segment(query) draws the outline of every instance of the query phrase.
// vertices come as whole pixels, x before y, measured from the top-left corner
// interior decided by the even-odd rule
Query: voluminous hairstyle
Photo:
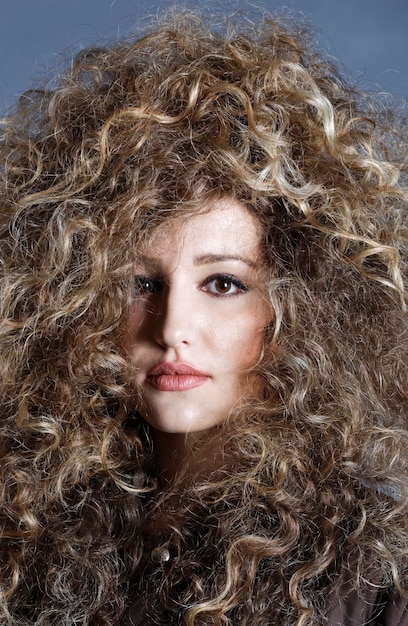
[[[230,196],[244,203],[262,223],[269,278],[265,290],[275,313],[257,370],[262,392],[231,414],[217,435],[225,450],[226,465],[210,477],[185,486],[174,516],[164,494],[153,527],[171,535],[177,553],[156,585],[171,624],[251,625],[319,623],[327,593],[345,582],[357,591],[367,582],[404,585],[403,561],[408,547],[407,350],[406,278],[407,250],[406,132],[403,116],[362,93],[312,46],[313,32],[297,20],[266,17],[259,25],[229,24],[226,31],[212,30],[195,16],[178,13],[157,24],[143,36],[79,53],[53,89],[29,90],[1,126],[1,242],[0,623],[5,626],[117,625],[133,586],[150,585],[141,557],[150,541],[144,512],[157,500],[149,432],[137,412],[128,364],[120,349],[120,333],[132,303],[132,276],[140,242],[165,223],[200,212],[215,200]]]

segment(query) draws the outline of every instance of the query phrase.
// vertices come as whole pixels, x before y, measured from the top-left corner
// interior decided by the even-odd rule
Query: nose
[[[192,294],[186,294],[186,291],[179,287],[173,286],[168,286],[162,293],[162,297],[159,309],[155,311],[154,330],[153,334],[155,342],[164,347],[171,347],[176,348],[180,346],[187,346],[193,342],[196,334],[196,316],[193,310]]]

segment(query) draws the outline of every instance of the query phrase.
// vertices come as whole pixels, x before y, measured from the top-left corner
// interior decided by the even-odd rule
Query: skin
[[[271,319],[271,310],[261,290],[265,270],[263,261],[260,224],[257,219],[243,204],[232,198],[225,198],[208,206],[206,211],[188,219],[175,221],[171,225],[158,228],[153,239],[140,252],[141,261],[135,268],[135,298],[133,308],[125,326],[122,341],[124,349],[135,370],[135,383],[140,387],[143,404],[138,410],[157,433],[167,435],[158,439],[173,448],[178,435],[201,432],[220,424],[235,406],[254,390],[254,380],[249,370],[258,360],[262,350],[265,327]],[[155,388],[149,374],[159,363],[185,363],[203,373],[203,381],[192,388],[187,376],[187,389],[170,391]]]

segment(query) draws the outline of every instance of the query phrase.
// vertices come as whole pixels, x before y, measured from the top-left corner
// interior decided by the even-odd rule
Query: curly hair
[[[0,623],[6,625],[117,625],[135,585],[143,593],[154,587],[167,612],[167,624],[264,626],[267,622],[301,626],[320,622],[326,594],[346,580],[356,589],[379,575],[383,584],[404,585],[403,564],[408,544],[408,460],[407,431],[408,330],[406,308],[407,245],[406,128],[404,116],[363,93],[313,46],[310,27],[293,19],[266,17],[259,25],[230,25],[226,33],[212,29],[194,15],[179,12],[155,24],[149,33],[104,47],[84,50],[61,76],[56,88],[29,90],[1,126],[1,285],[0,556]],[[150,436],[134,405],[130,367],[120,348],[120,334],[132,303],[132,277],[140,242],[170,220],[197,213],[212,200],[227,196],[243,202],[261,221],[269,270],[267,290],[275,313],[257,370],[263,391],[236,410],[217,432],[228,462],[210,476],[180,486],[177,507],[174,489],[162,494],[156,486]],[[151,543],[167,539],[176,553],[160,575],[149,573],[143,557]]]

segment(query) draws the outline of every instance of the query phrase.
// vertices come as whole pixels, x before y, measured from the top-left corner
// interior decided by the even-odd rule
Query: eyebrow
[[[148,268],[154,270],[158,269],[160,265],[159,261],[153,258],[143,254],[139,254],[139,258],[138,260]]]
[[[249,258],[238,255],[222,254],[204,254],[194,258],[194,265],[198,266],[203,265],[220,262],[227,261],[237,261],[242,262],[249,266],[253,268],[258,268],[258,263]]]
[[[259,263],[249,258],[240,255],[228,254],[209,254],[200,255],[194,258],[194,265],[197,266],[205,265],[225,261],[238,261],[244,263],[250,267],[255,269],[259,267]],[[152,270],[157,270],[160,266],[160,261],[154,258],[141,254],[140,257],[140,261]]]

